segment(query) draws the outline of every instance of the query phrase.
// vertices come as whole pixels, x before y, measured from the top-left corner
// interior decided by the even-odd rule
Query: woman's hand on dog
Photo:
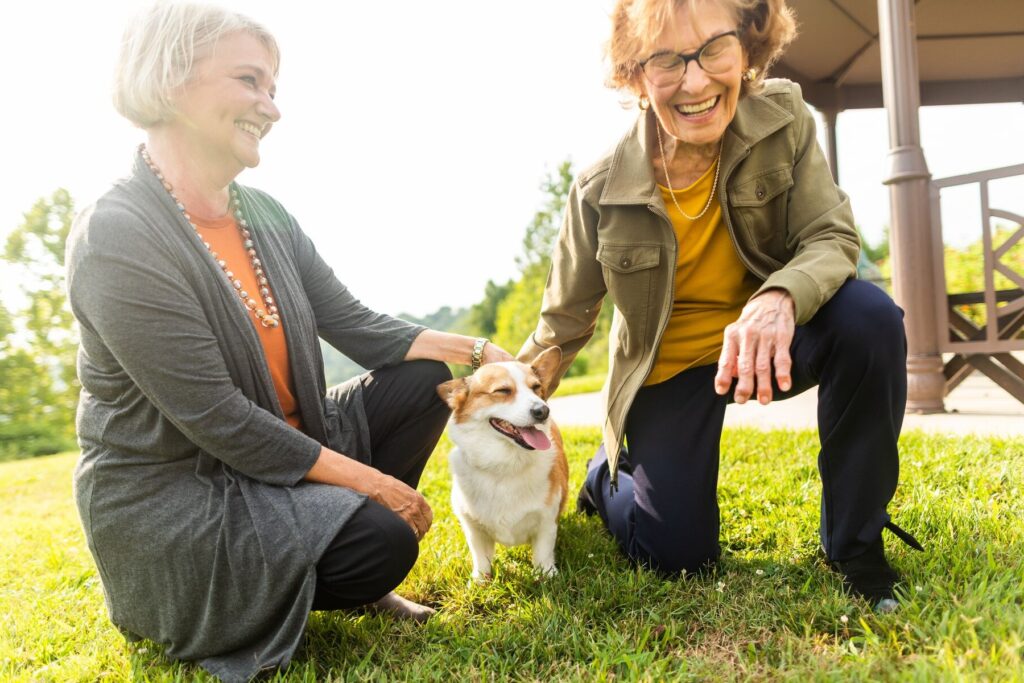
[[[371,490],[367,492],[370,498],[394,512],[410,525],[419,541],[423,538],[431,526],[433,518],[432,510],[424,497],[414,489],[396,478],[381,473],[378,478],[374,481]]]
[[[482,357],[482,364],[512,361],[516,359],[504,349],[492,342],[488,341],[483,350]]]

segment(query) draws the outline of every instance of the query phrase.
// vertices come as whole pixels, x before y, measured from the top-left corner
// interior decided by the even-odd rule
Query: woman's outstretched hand
[[[715,392],[722,396],[728,392],[734,377],[737,381],[734,396],[735,403],[744,404],[755,392],[759,403],[766,405],[772,401],[772,373],[781,391],[787,391],[792,387],[791,370],[792,362],[789,350],[795,330],[795,316],[793,299],[785,290],[768,290],[747,303],[738,320],[725,328],[723,346],[715,379]]]

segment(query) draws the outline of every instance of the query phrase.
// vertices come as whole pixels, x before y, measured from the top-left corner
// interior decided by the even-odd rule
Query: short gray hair
[[[272,58],[275,74],[279,66],[280,54],[276,40],[263,26],[243,15],[207,4],[161,0],[138,14],[125,30],[115,73],[113,100],[116,111],[143,130],[174,117],[174,93],[190,80],[197,62],[207,56],[219,40],[229,34],[240,32],[251,34],[264,44]]]

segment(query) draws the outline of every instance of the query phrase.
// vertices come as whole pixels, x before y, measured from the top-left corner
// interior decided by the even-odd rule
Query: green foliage
[[[453,309],[446,305],[433,312],[421,318],[405,313],[399,314],[398,317],[407,321],[427,327],[432,329],[445,331],[450,330],[464,318],[467,314],[466,309]]]
[[[55,452],[73,445],[75,412],[79,389],[75,365],[77,338],[73,319],[66,300],[63,265],[65,244],[74,213],[73,203],[68,191],[60,189],[49,198],[40,199],[24,217],[24,222],[8,236],[2,256],[19,285],[25,306],[15,313],[0,305],[0,460]]]
[[[985,288],[984,273],[984,247],[982,238],[961,248],[944,246],[944,262],[947,292],[951,294],[962,293],[983,292]],[[1005,266],[1024,277],[1024,240],[1020,240],[1009,248],[1000,260]],[[956,307],[958,311],[977,325],[983,326],[987,318],[984,304],[969,304]],[[993,249],[998,249],[1020,228],[1000,225],[993,230]],[[994,272],[994,283],[996,290],[1017,288],[1017,285],[1003,274]],[[891,262],[886,259],[879,264],[885,278],[891,277]]]
[[[982,292],[985,288],[984,275],[984,256],[983,243],[980,239],[960,251],[947,246],[944,251],[947,289],[948,293]],[[1000,261],[1021,276],[1024,276],[1024,241],[1019,241],[1009,249]],[[978,325],[984,325],[987,318],[984,304],[971,304],[958,307],[961,313]],[[993,249],[997,249],[1011,237],[1017,228],[999,226],[993,232]],[[997,271],[994,275],[994,285],[996,290],[1017,288],[1017,284]]]
[[[365,369],[325,342],[320,340],[321,351],[324,363],[326,386],[331,387],[364,373]]]
[[[857,229],[861,242],[863,255],[870,261],[877,264],[881,261],[888,259],[890,250],[890,228],[887,224],[883,229],[883,234],[879,242],[873,245],[868,241],[858,226]]]
[[[545,273],[550,263],[550,255],[555,244],[561,223],[566,203],[573,179],[571,162],[567,160],[561,163],[554,173],[549,172],[541,182],[540,188],[546,195],[545,202],[535,215],[527,229],[523,241],[523,253],[515,260],[522,273],[527,273],[535,266],[541,266]]]
[[[484,299],[472,306],[465,317],[461,319],[453,331],[476,337],[494,338],[497,330],[497,314],[499,305],[507,297],[514,287],[514,281],[510,280],[503,284],[499,284],[490,280],[485,284]]]
[[[523,240],[522,253],[516,260],[521,277],[513,283],[496,307],[494,341],[511,352],[516,353],[536,327],[550,264],[550,256],[557,239],[573,178],[571,162],[565,161],[552,173],[548,173],[539,186],[546,196],[544,202],[527,227]],[[567,376],[574,376],[604,372],[607,368],[607,339],[613,307],[607,302],[599,318],[592,341],[577,357]]]
[[[601,390],[606,379],[606,373],[581,375],[564,378],[559,385],[555,394],[556,397],[562,397],[587,393],[594,393]]]
[[[515,354],[530,335],[535,330],[540,311],[547,271],[547,264],[537,262],[523,272],[519,280],[514,283],[506,297],[497,305],[496,328],[493,338],[494,342]]]
[[[498,547],[492,584],[469,586],[470,556],[449,504],[448,441],[442,442],[424,473],[420,488],[434,509],[435,523],[420,547],[419,561],[398,592],[436,606],[440,613],[424,627],[351,612],[313,613],[303,647],[287,670],[265,678],[280,682],[410,680],[441,681],[539,680],[694,681],[1021,681],[1024,661],[1024,439],[906,434],[901,441],[901,485],[889,512],[924,542],[926,553],[912,552],[889,535],[886,552],[905,578],[905,595],[899,612],[878,616],[862,601],[845,596],[839,579],[817,555],[820,485],[815,463],[819,444],[814,431],[724,430],[720,476],[723,558],[715,574],[671,581],[626,563],[598,520],[567,510],[561,518],[557,547],[558,577],[539,581],[531,569],[528,549]],[[83,539],[71,495],[72,454],[0,464],[0,634],[0,681],[214,681],[194,665],[166,660],[161,647],[153,642],[126,643],[107,619],[98,574]],[[575,493],[601,436],[596,428],[563,430],[570,464],[570,494]]]

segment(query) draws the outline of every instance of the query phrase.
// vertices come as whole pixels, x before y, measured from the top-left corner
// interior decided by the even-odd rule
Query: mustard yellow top
[[[659,185],[668,216],[673,226],[678,246],[674,298],[670,320],[660,343],[652,370],[644,386],[660,383],[689,368],[716,362],[721,351],[724,328],[738,318],[744,305],[761,284],[743,265],[723,223],[720,203],[715,199],[704,215],[694,221],[682,216],[676,207],[669,189]],[[694,217],[704,209],[713,186],[717,162],[690,186],[675,192],[676,201],[687,214]]]

